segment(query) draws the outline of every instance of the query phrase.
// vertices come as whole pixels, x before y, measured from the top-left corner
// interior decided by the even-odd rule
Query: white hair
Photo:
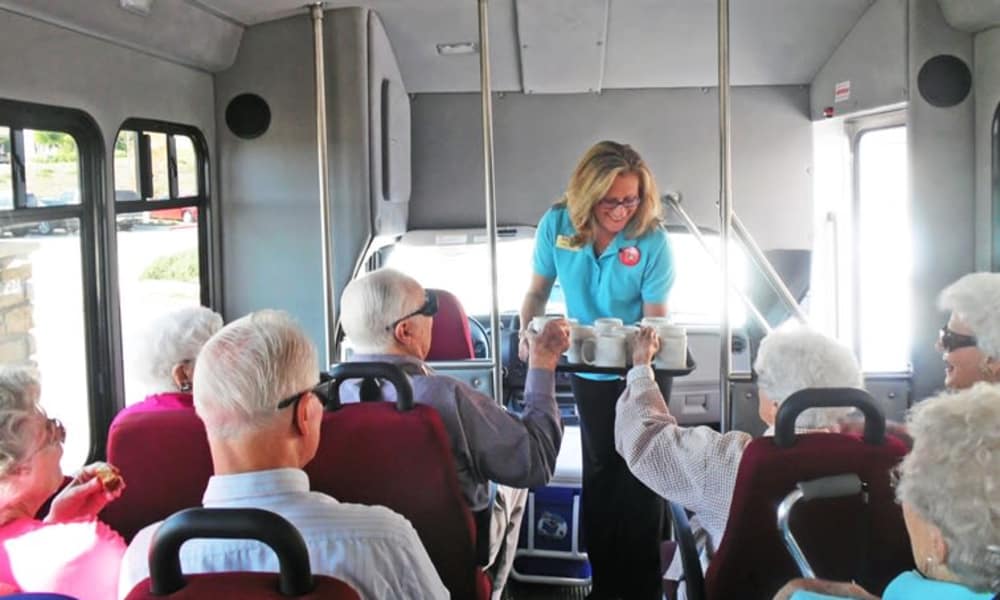
[[[40,386],[34,371],[27,367],[0,367],[0,478],[4,478],[23,461],[30,451],[36,432],[25,426],[29,422],[45,415],[39,406]]]
[[[341,300],[341,323],[346,335],[359,353],[383,353],[392,348],[395,342],[394,332],[388,328],[393,321],[418,308],[410,298],[415,290],[421,289],[420,284],[414,279],[396,270],[385,268],[371,272],[352,281],[345,287]]]
[[[989,357],[1000,358],[1000,273],[971,273],[962,277],[941,291],[938,302],[941,310],[954,312],[971,330],[977,341],[977,346]]]
[[[773,401],[779,405],[795,392],[805,389],[842,387],[863,388],[863,379],[857,359],[849,349],[835,340],[807,327],[791,325],[776,329],[762,340],[754,368],[758,376],[758,387]],[[798,428],[820,428],[832,425],[841,417],[851,411],[848,407],[847,408],[809,409],[803,412],[797,420]]]
[[[286,312],[263,309],[243,317],[224,327],[204,345],[195,367],[194,382],[194,406],[209,432],[220,437],[232,437],[265,427],[280,416],[275,407],[281,400],[310,389],[318,380],[319,369],[316,349],[301,328]]]
[[[940,529],[948,547],[946,563],[950,571],[965,585],[979,591],[1000,592],[1000,386],[980,381],[969,389],[939,395],[916,405],[908,416],[908,431],[914,439],[913,448],[901,464],[896,496],[917,511],[924,519]]]
[[[135,340],[134,346],[136,352],[131,362],[137,378],[144,386],[144,393],[149,394],[180,390],[173,377],[173,368],[187,361],[195,362],[201,348],[223,325],[223,317],[207,308],[198,306],[183,308],[163,315],[153,320]]]

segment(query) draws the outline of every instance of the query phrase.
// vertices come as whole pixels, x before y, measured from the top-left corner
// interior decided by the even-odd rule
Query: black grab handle
[[[396,392],[396,406],[398,411],[409,411],[414,407],[413,390],[408,376],[397,364],[386,362],[345,362],[333,366],[329,373],[330,380],[324,384],[329,386],[325,405],[326,411],[337,410],[341,407],[339,388],[342,382],[349,379],[360,379],[375,378],[388,380],[394,387]]]
[[[184,542],[197,538],[248,539],[258,540],[268,545],[277,555],[279,563],[279,590],[283,596],[300,596],[311,592],[314,588],[307,547],[299,531],[286,519],[275,513],[259,509],[226,509],[192,508],[177,512],[167,518],[154,534],[149,555],[150,591],[152,595],[169,595],[181,589],[186,585],[181,569],[179,551]]]
[[[781,403],[776,416],[775,443],[778,447],[786,448],[794,445],[796,437],[795,428],[795,421],[802,412],[811,408],[824,408],[853,407],[858,409],[865,415],[863,439],[867,444],[880,445],[884,443],[886,426],[884,413],[869,393],[857,388],[809,388],[794,393]]]

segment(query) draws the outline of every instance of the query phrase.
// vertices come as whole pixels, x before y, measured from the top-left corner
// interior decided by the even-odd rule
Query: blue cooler
[[[565,431],[554,477],[547,487],[530,489],[511,575],[515,581],[557,584],[586,584],[590,582],[591,570],[587,558],[581,525],[581,496],[582,464],[579,427],[567,426]]]

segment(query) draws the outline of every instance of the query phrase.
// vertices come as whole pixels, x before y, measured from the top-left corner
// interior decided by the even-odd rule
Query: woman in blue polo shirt
[[[674,276],[672,256],[667,234],[660,224],[660,199],[653,175],[639,154],[631,146],[604,140],[589,149],[574,170],[564,196],[542,216],[536,232],[533,277],[521,309],[521,355],[526,356],[527,327],[533,317],[543,314],[556,278],[561,283],[569,316],[586,325],[601,317],[616,317],[631,325],[645,316],[666,316],[667,298]],[[615,402],[626,386],[622,377],[576,374],[571,382],[580,417],[583,458],[583,527],[592,570],[593,590],[589,598],[660,599],[662,594],[659,546],[661,538],[663,501],[632,475],[614,447]]]

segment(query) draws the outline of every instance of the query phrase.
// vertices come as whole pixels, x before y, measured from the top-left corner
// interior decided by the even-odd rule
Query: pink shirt
[[[18,519],[0,527],[0,582],[12,585],[24,592],[46,592],[67,594],[83,600],[107,600],[116,596],[119,569],[126,546],[123,539],[107,525],[95,519],[68,523],[47,524],[33,519]]]
[[[112,427],[121,419],[126,415],[138,413],[153,412],[165,410],[188,409],[193,410],[193,397],[191,393],[187,392],[164,392],[166,393],[152,394],[146,397],[143,401],[126,407],[116,415],[112,423]]]

